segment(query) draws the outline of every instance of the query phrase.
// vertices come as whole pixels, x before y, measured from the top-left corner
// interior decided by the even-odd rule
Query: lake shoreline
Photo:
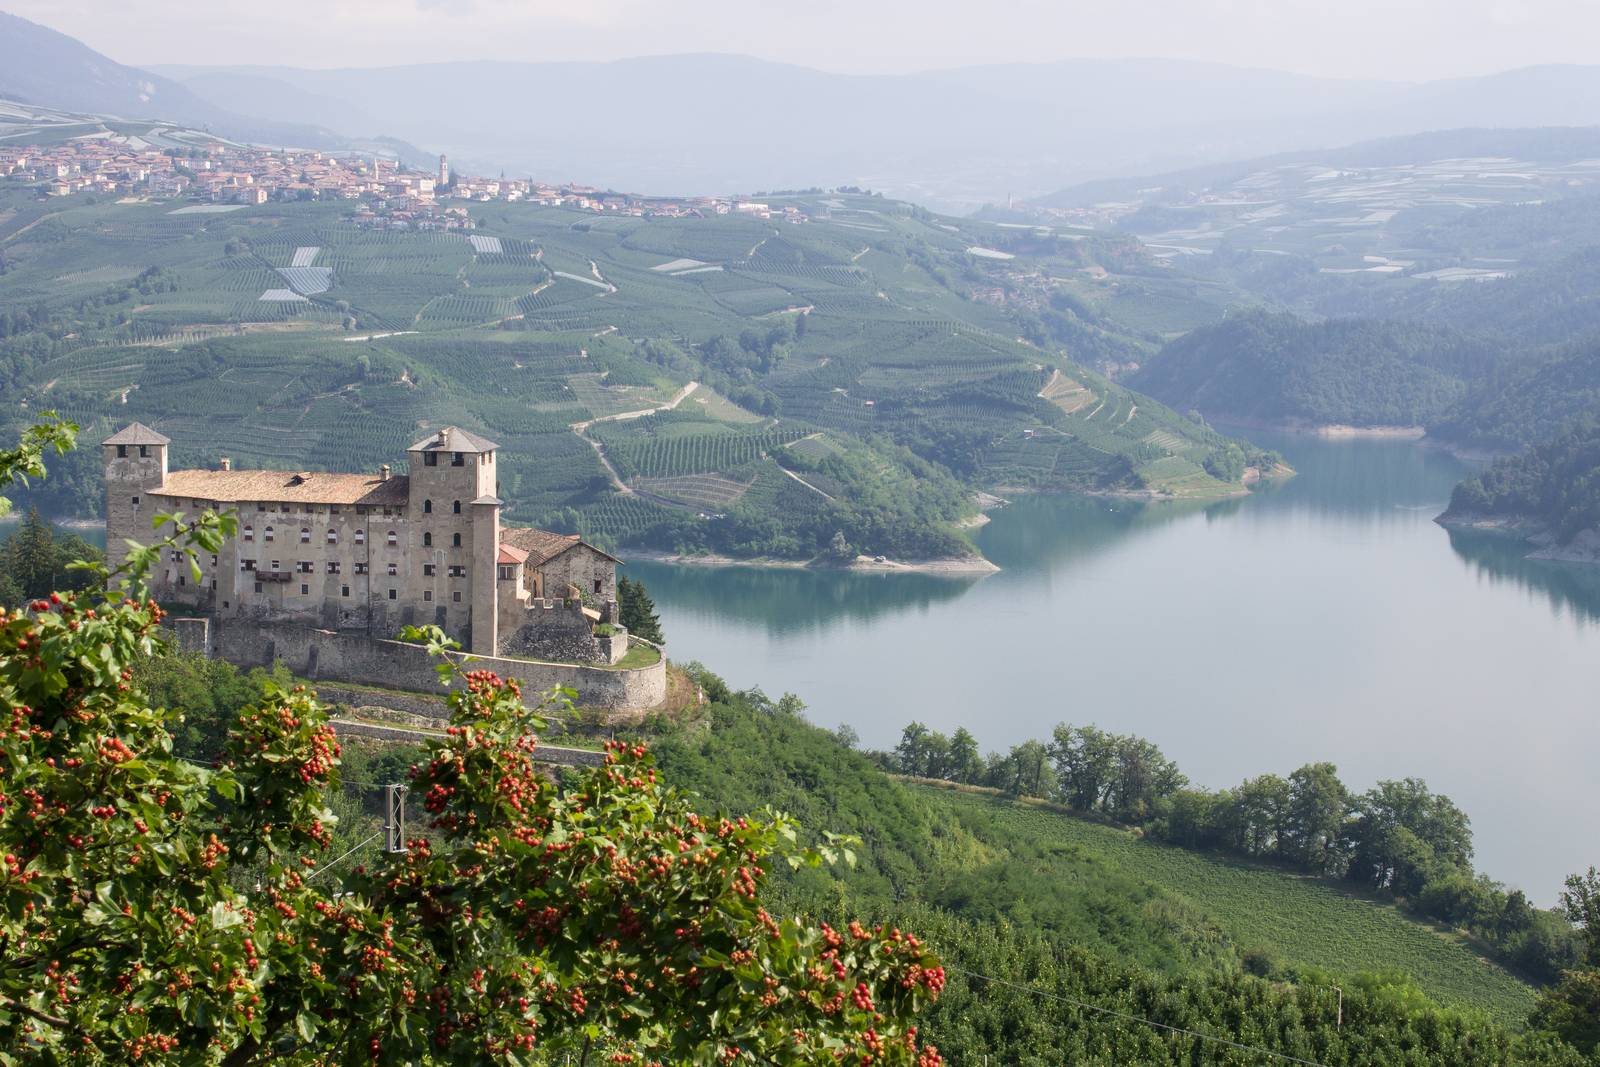
[[[1001,568],[982,557],[959,557],[914,561],[905,561],[859,556],[850,564],[838,564],[820,560],[789,560],[766,557],[744,558],[713,554],[684,554],[624,548],[620,550],[626,558],[664,564],[715,568],[722,567],[742,567],[763,569],[851,571],[865,573],[918,573],[957,577],[982,576],[999,572]]]
[[[1526,554],[1526,559],[1596,566],[1600,564],[1600,529],[1591,528],[1581,531],[1567,543],[1559,543],[1547,525],[1540,520],[1526,516],[1492,516],[1478,515],[1450,516],[1448,511],[1435,518],[1435,522],[1447,529],[1479,533],[1515,540],[1530,549]]]

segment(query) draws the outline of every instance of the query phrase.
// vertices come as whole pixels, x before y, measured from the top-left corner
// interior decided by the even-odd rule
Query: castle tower
[[[446,427],[413,444],[408,451],[410,466],[408,511],[414,520],[414,557],[435,567],[432,602],[437,604],[435,620],[451,632],[468,634],[468,650],[479,655],[496,655],[498,642],[497,566],[500,530],[495,457],[499,445],[459,428]]]
[[[441,153],[439,157],[438,168],[438,177],[437,182],[440,187],[448,186],[450,179],[450,170],[446,154]]]
[[[167,479],[169,438],[136,421],[102,441],[105,475],[108,563],[114,565],[122,561],[113,555],[126,537],[148,542],[150,531],[146,522],[141,523],[140,516],[153,513],[147,498],[149,491],[163,488]]]

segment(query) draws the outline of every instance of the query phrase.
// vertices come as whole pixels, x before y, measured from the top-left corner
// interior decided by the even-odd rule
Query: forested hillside
[[[1533,531],[1550,534],[1558,544],[1566,544],[1585,531],[1600,531],[1600,423],[1593,422],[1517,455],[1501,459],[1480,474],[1458,485],[1441,520],[1448,523],[1495,519],[1524,524]]]
[[[1448,329],[1409,323],[1354,319],[1307,322],[1288,313],[1237,312],[1215,326],[1203,326],[1167,345],[1128,379],[1129,384],[1182,409],[1196,408],[1209,418],[1305,425],[1421,426],[1433,423],[1452,411],[1468,393],[1469,383],[1481,377],[1499,361],[1496,347]]]
[[[843,193],[770,197],[774,217],[633,218],[515,203],[471,203],[472,234],[357,227],[346,203],[290,203],[192,212],[170,203],[95,203],[91,196],[44,203],[19,188],[0,195],[0,383],[17,402],[5,420],[56,408],[84,426],[87,440],[136,418],[173,437],[177,465],[212,465],[225,453],[239,466],[367,468],[396,461],[421,428],[456,422],[502,444],[502,491],[513,516],[617,544],[807,559],[831,547],[917,559],[972,554],[956,523],[972,513],[971,490],[998,487],[1131,491],[1178,498],[1241,493],[1244,468],[1261,457],[1074,362],[1151,348],[1151,336],[1079,313],[1051,278],[1114,271],[1135,279],[1155,269],[1131,241],[1062,237],[951,220],[878,197]],[[94,514],[100,506],[96,457],[79,452],[34,500],[53,514]]]

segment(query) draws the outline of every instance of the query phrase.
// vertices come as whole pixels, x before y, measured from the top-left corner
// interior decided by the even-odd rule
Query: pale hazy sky
[[[182,0],[0,0],[0,8],[75,36],[120,62],[361,66],[463,59],[599,59],[687,51],[735,52],[844,72],[890,72],[975,63],[1131,56],[1181,57],[1334,76],[1416,80],[1483,73],[1540,62],[1600,63],[1600,0],[184,0]]]

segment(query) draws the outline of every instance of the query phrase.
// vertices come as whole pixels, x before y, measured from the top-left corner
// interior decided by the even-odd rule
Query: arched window
[[[423,543],[424,547],[432,547],[432,532],[424,532],[423,537]]]
[[[354,540],[356,545],[364,545],[366,537],[364,528],[359,528],[355,531]]]
[[[423,510],[425,514],[431,514],[433,509],[431,499],[426,499],[424,502],[424,506]]]
[[[337,530],[330,528],[327,532],[327,543],[331,545],[337,544],[338,538]]]
[[[454,547],[461,547],[461,533],[454,533],[452,542]]]
[[[392,530],[387,531],[387,544],[390,546],[396,546],[398,543],[397,531]]]
[[[453,502],[453,511],[456,515],[461,513],[461,502],[457,500]]]
[[[274,529],[271,525],[264,528],[264,540],[270,542],[274,540]]]
[[[246,525],[242,527],[243,540],[246,542],[253,542],[254,538],[254,533],[252,525]]]
[[[302,528],[300,532],[300,542],[304,544],[310,543],[311,539],[311,532],[309,528]]]

